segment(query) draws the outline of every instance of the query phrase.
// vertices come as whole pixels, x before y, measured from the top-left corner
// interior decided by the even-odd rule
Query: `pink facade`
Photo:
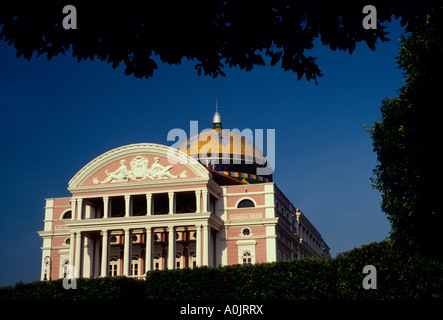
[[[69,183],[68,190],[73,194],[69,198],[46,198],[44,230],[39,232],[43,240],[42,253],[42,280],[63,278],[70,270],[68,266],[74,266],[75,277],[91,277],[121,275],[142,277],[148,270],[190,268],[203,265],[212,266],[268,262],[286,259],[295,259],[309,256],[320,257],[329,257],[329,249],[318,232],[301,212],[295,208],[273,182],[249,184],[230,178],[207,168],[190,157],[165,146],[153,144],[136,144],[114,149],[94,159],[77,173]]]

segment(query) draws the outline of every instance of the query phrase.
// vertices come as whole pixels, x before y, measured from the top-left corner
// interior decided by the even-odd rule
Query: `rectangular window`
[[[138,274],[138,263],[132,263],[131,266],[130,274],[131,276],[133,275],[137,276]]]
[[[108,267],[110,267],[109,270],[110,277],[111,276],[117,276],[117,266],[116,264],[112,264]]]

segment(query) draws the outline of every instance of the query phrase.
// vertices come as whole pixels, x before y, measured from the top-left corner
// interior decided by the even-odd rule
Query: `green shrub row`
[[[144,299],[145,289],[145,281],[124,277],[106,277],[102,278],[91,278],[87,279],[83,278],[76,279],[76,289],[64,289],[63,284],[63,279],[48,281],[36,281],[29,283],[18,283],[13,287],[6,287],[0,288],[0,300],[125,300]]]
[[[238,265],[215,268],[203,267],[191,269],[156,271],[149,272],[145,281],[122,277],[112,277],[88,279],[77,279],[77,290],[64,290],[61,280],[42,282],[38,281],[27,284],[19,283],[14,287],[0,287],[0,299],[27,300],[41,299],[62,300],[105,300],[114,299],[175,300],[334,300],[340,299],[353,300],[427,299],[443,299],[443,262],[415,257],[404,257],[394,252],[390,240],[363,246],[338,255],[335,259],[307,259],[250,265]],[[364,289],[362,283],[365,276],[362,272],[365,265],[373,265],[377,271],[377,289]]]
[[[250,265],[239,265],[214,268],[203,267],[192,270],[152,271],[146,279],[146,299],[167,299],[178,300],[183,298],[193,300],[252,300],[256,299],[273,300],[334,300],[338,299],[353,300],[427,299],[438,298],[443,299],[443,263],[433,260],[418,258],[402,257],[392,251],[392,247],[389,241],[366,245],[339,255],[334,259],[307,259]],[[377,272],[377,289],[363,289],[363,278],[368,274],[362,273],[364,265],[373,265]]]

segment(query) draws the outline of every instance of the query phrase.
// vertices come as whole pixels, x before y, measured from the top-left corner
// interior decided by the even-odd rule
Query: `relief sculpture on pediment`
[[[158,162],[160,162],[160,157],[154,157],[154,162],[149,169],[148,167],[149,161],[147,158],[141,156],[137,156],[130,162],[131,170],[128,169],[123,158],[120,162],[120,167],[116,170],[112,172],[105,170],[106,178],[101,182],[96,176],[92,181],[94,184],[119,183],[131,181],[142,181],[147,179],[154,180],[159,180],[181,178],[187,177],[187,173],[185,169],[184,171],[178,175],[174,175],[169,172],[173,167],[173,165],[164,166]]]

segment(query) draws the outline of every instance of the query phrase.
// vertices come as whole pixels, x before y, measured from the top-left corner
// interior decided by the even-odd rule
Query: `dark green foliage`
[[[443,7],[439,7],[421,24],[411,28],[412,33],[408,37],[401,40],[402,45],[397,61],[405,76],[405,84],[399,91],[399,97],[384,99],[381,109],[381,122],[377,122],[369,129],[373,142],[374,150],[377,154],[378,164],[374,171],[373,186],[382,193],[382,209],[386,214],[392,226],[391,236],[396,246],[408,255],[416,254],[443,259],[443,204],[441,200],[443,173],[443,109],[441,105],[441,93],[443,86]]]
[[[309,259],[250,265],[238,265],[215,268],[200,267],[193,270],[155,271],[149,274],[146,285],[147,299],[165,299],[178,300],[182,299],[197,300],[330,300],[338,299],[355,300],[425,299],[434,298],[443,299],[443,263],[431,259],[403,257],[394,249],[391,241],[383,241],[379,243],[372,243],[338,255],[336,259]],[[365,276],[362,272],[364,265],[374,265],[377,271],[377,289],[364,289],[361,282]]]
[[[147,299],[171,300],[183,299],[206,300],[218,299],[222,288],[222,281],[220,269],[216,268],[200,267],[201,268],[179,270],[159,271],[151,271],[146,278],[146,295]]]
[[[133,75],[138,78],[151,77],[158,66],[153,58],[157,54],[162,63],[179,64],[185,59],[193,60],[198,73],[213,76],[224,75],[224,66],[237,67],[249,71],[256,66],[264,65],[266,59],[273,66],[281,63],[282,70],[295,72],[300,80],[304,76],[309,80],[322,76],[315,57],[309,56],[309,50],[313,48],[316,39],[333,50],[354,51],[358,42],[365,42],[373,51],[377,42],[389,40],[383,24],[394,16],[401,19],[402,25],[412,26],[422,23],[426,16],[439,5],[439,1],[402,1],[394,5],[384,1],[371,1],[377,9],[378,28],[366,30],[362,26],[362,21],[365,16],[361,11],[368,1],[323,2],[279,0],[269,1],[236,0],[160,1],[126,1],[119,6],[100,1],[70,1],[77,9],[78,22],[76,30],[65,30],[62,26],[64,3],[56,2],[43,5],[39,2],[23,2],[15,0],[0,2],[0,39],[15,47],[18,57],[22,56],[27,59],[42,55],[49,59],[60,54],[69,53],[79,61],[96,59],[110,63],[114,69],[124,64],[126,75]]]
[[[144,281],[134,279],[125,277],[107,277],[103,278],[77,279],[77,289],[71,289],[67,290],[63,288],[63,280],[45,281],[37,281],[25,284],[21,282],[16,284],[14,288],[10,287],[3,287],[0,291],[0,300],[92,300],[126,300],[143,299],[145,285]]]
[[[168,300],[381,300],[404,299],[443,299],[443,263],[433,259],[402,256],[394,248],[391,241],[383,241],[379,243],[372,243],[340,254],[334,259],[307,259],[250,265],[236,265],[217,268],[201,267],[191,269],[156,271],[149,272],[145,281],[122,277],[114,277],[87,279],[77,279],[77,290],[64,290],[62,284],[62,280],[39,282],[34,282],[27,284],[19,283],[14,287],[0,287],[0,300]],[[364,265],[374,265],[377,271],[377,289],[364,289],[361,282],[365,276],[362,272]]]
[[[401,252],[397,251],[392,241],[385,240],[378,243],[372,243],[340,254],[335,258],[336,266],[336,271],[339,277],[338,284],[339,285],[337,298],[342,299],[377,299],[381,300],[400,299],[423,299],[436,298],[443,299],[443,264],[437,260],[415,256],[414,257],[404,256]],[[377,271],[377,289],[373,290],[372,289],[366,290],[362,288],[362,280],[365,275],[361,273],[365,265],[373,265]]]

